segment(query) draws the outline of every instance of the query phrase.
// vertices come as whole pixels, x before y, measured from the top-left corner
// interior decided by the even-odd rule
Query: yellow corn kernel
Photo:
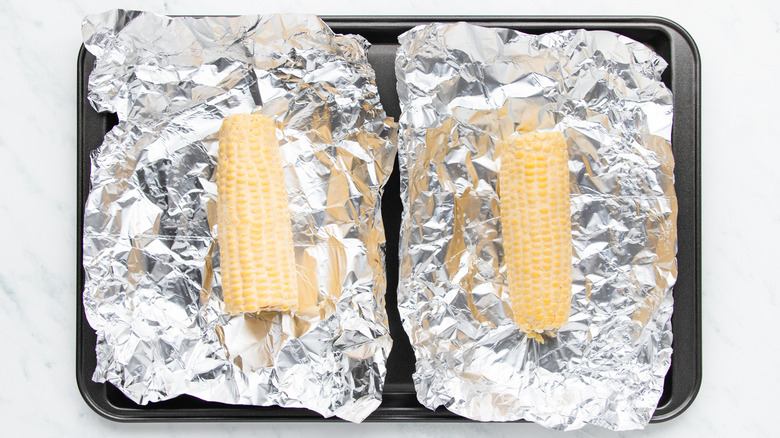
[[[229,116],[225,119],[220,130],[219,152],[217,172],[218,200],[217,208],[223,296],[227,312],[233,314],[245,312],[297,310],[297,289],[291,223],[275,125],[267,116],[242,114]]]
[[[568,150],[563,136],[558,132],[536,132],[531,134],[514,136],[502,147],[499,183],[503,240],[510,299],[515,321],[522,330],[533,334],[560,328],[568,322],[571,298],[572,250],[568,164]]]

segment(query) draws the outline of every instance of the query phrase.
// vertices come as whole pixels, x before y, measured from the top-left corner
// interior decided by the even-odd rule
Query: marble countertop
[[[349,1],[333,1],[330,7],[316,0],[266,2],[262,11],[240,1],[36,1],[0,2],[0,32],[1,50],[0,186],[7,188],[0,199],[3,250],[0,254],[0,352],[0,413],[5,431],[42,436],[205,436],[392,436],[406,434],[453,438],[479,435],[506,436],[550,436],[560,434],[532,424],[284,424],[280,423],[124,424],[111,422],[95,414],[80,397],[75,379],[76,235],[76,58],[81,41],[80,22],[85,15],[119,7],[173,14],[220,14],[274,12],[312,12],[322,14],[391,15],[530,15],[657,15],[676,21],[690,32],[700,49],[702,61],[702,182],[703,378],[700,393],[690,408],[679,417],[626,436],[732,436],[743,431],[748,436],[773,436],[780,386],[774,317],[780,313],[780,291],[769,274],[776,272],[778,257],[770,254],[780,243],[780,192],[780,174],[774,171],[780,152],[773,142],[780,68],[780,3],[771,0],[713,1],[704,8],[672,0],[635,5],[630,2],[565,0],[522,6],[508,2],[436,1],[397,0],[391,3],[354,6]],[[569,436],[614,436],[612,432],[588,426]]]

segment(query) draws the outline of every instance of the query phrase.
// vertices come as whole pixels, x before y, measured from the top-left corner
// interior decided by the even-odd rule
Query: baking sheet
[[[601,17],[597,18],[557,17],[520,18],[516,17],[388,17],[380,19],[325,17],[325,21],[338,33],[358,33],[373,43],[368,57],[377,73],[377,83],[382,102],[389,116],[397,118],[400,113],[395,87],[393,67],[398,35],[417,25],[433,21],[469,21],[479,25],[508,27],[529,33],[539,33],[571,28],[602,29],[620,33],[650,46],[670,63],[663,79],[675,95],[674,145],[676,189],[679,205],[678,232],[678,280],[675,287],[674,338],[672,364],[666,379],[664,393],[653,418],[654,422],[670,419],[682,412],[694,398],[700,385],[701,367],[700,317],[699,144],[699,66],[698,53],[694,43],[683,29],[668,20],[645,17]],[[134,404],[110,385],[91,382],[91,375],[95,365],[95,334],[85,320],[81,300],[84,282],[81,250],[77,247],[77,378],[81,392],[88,404],[100,414],[115,420],[132,421],[194,420],[201,421],[245,420],[254,421],[323,421],[318,414],[302,409],[226,405],[206,402],[186,396],[142,407]],[[388,279],[386,301],[394,345],[389,360],[383,403],[367,421],[429,421],[442,420],[467,421],[443,409],[429,411],[417,403],[411,376],[414,369],[414,357],[398,318],[395,295],[397,284],[397,258],[387,257]],[[86,101],[86,82],[94,59],[82,50],[78,66],[78,206],[77,241],[81,241],[83,229],[81,220],[89,181],[89,153],[102,142],[103,135],[116,123],[115,115],[95,113]],[[383,202],[388,254],[396,254],[400,207],[398,192],[398,175],[396,169],[386,187]]]

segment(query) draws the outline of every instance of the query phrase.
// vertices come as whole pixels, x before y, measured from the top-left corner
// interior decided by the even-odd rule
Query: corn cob
[[[233,314],[244,312],[295,310],[297,306],[297,293],[292,234],[288,203],[274,123],[267,116],[242,114],[229,116],[224,121],[220,131],[218,166],[217,170],[218,204],[217,210],[223,296],[227,312]]]
[[[522,330],[539,339],[538,333],[554,330],[566,324],[569,316],[571,292],[572,249],[568,168],[568,150],[562,135],[558,132],[535,133],[513,136],[502,148],[499,182],[500,186],[501,220],[510,299],[515,321]]]

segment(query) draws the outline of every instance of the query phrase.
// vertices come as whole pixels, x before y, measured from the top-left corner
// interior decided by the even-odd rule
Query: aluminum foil
[[[373,71],[366,59],[368,44],[363,37],[336,35],[314,15],[271,15],[209,18],[174,18],[148,13],[117,10],[87,17],[83,23],[84,45],[98,58],[89,80],[89,99],[96,110],[116,112],[119,121],[92,156],[91,186],[84,218],[85,311],[90,324],[97,331],[97,365],[93,380],[112,383],[137,404],[145,404],[186,394],[222,403],[303,407],[358,423],[379,406],[391,343],[385,310],[384,235],[379,199],[395,159],[395,127],[380,105]],[[225,313],[220,280],[220,255],[217,241],[215,168],[218,148],[217,132],[225,115],[252,112],[270,115],[282,129],[277,130],[290,206],[300,298],[299,311],[230,316]]]
[[[575,429],[589,423],[616,430],[641,428],[648,423],[659,400],[671,356],[672,287],[676,278],[676,204],[671,147],[672,95],[660,80],[666,63],[648,47],[612,32],[572,30],[536,35],[459,23],[422,25],[402,35],[395,65],[402,111],[399,130],[399,159],[404,210],[401,234],[399,309],[417,358],[414,380],[419,401],[431,410],[443,405],[456,414],[480,421],[530,420],[555,429]],[[555,130],[562,132],[569,146],[573,263],[571,314],[568,324],[542,343],[526,336],[511,319],[504,259],[497,187],[501,143],[516,131]]]

